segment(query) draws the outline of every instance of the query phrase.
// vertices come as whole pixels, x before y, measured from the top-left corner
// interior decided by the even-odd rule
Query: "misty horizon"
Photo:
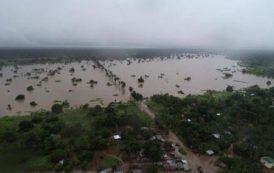
[[[163,0],[144,1],[104,0],[96,0],[90,1],[86,0],[76,1],[72,0],[46,1],[23,0],[19,1],[12,0],[8,1],[0,0],[0,47],[77,47],[81,48],[85,47],[110,48],[168,48],[213,49],[274,49],[274,22],[270,22],[274,19],[274,1],[266,0],[259,1],[253,0],[235,0],[231,1],[219,0],[210,0],[204,1],[200,0],[190,1],[184,0],[179,2]]]

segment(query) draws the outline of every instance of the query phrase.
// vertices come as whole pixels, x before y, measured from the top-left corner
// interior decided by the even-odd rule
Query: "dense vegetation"
[[[151,97],[150,106],[156,111],[157,115],[156,119],[159,126],[166,128],[170,128],[180,136],[187,145],[195,151],[203,153],[210,149],[219,154],[225,156],[228,154],[235,154],[241,156],[241,162],[230,159],[224,159],[229,167],[232,168],[230,172],[259,172],[259,167],[257,164],[261,156],[267,156],[274,157],[274,143],[273,139],[274,129],[274,107],[273,103],[274,95],[274,88],[266,89],[260,89],[257,85],[244,90],[229,92],[224,91],[222,92],[209,91],[202,95],[190,95],[183,99],[178,98],[168,95],[155,95]]]
[[[82,108],[73,110],[60,110],[60,105],[53,106],[53,112],[37,112],[30,115],[31,116],[4,117],[0,119],[0,166],[1,172],[17,172],[53,170],[58,171],[64,170],[69,171],[76,169],[88,169],[93,160],[97,159],[98,152],[103,151],[109,148],[117,148],[126,155],[137,153],[144,147],[148,152],[150,149],[151,145],[157,145],[148,143],[141,144],[136,141],[136,135],[140,135],[147,139],[154,135],[151,131],[141,132],[140,127],[150,125],[151,121],[141,112],[140,112],[133,102],[127,104],[111,104],[105,108],[98,106],[91,108],[84,106]],[[122,163],[118,160],[110,156],[104,159],[100,156],[100,162],[96,164],[94,169],[100,170],[105,168],[114,167]],[[113,139],[113,134],[120,134],[122,138],[121,142],[118,142]],[[159,159],[159,154],[153,157],[149,153],[145,153],[153,159]]]
[[[245,73],[249,73],[257,75],[270,77],[273,78],[274,76],[274,53],[272,52],[252,52],[250,53],[245,53],[237,54],[230,57],[233,57],[234,59],[238,59],[241,61],[240,64],[245,67],[246,67],[246,70],[242,71]]]

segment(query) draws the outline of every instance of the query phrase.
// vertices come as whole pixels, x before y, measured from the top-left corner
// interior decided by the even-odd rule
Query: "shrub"
[[[18,101],[26,99],[24,98],[26,97],[22,94],[20,94],[16,96],[16,100]]]
[[[56,149],[53,151],[52,152],[50,155],[50,158],[52,162],[57,163],[55,162],[59,162],[59,161],[64,159],[66,155],[65,151],[62,149]]]
[[[131,93],[131,95],[136,101],[140,101],[143,100],[143,96],[140,94],[134,91]]]
[[[139,79],[138,77],[138,83],[144,83],[144,80],[141,75]]]
[[[161,157],[162,155],[159,142],[155,141],[149,141],[145,143],[144,146],[144,152],[145,156],[153,161],[157,161],[161,160]]]
[[[25,89],[28,91],[33,91],[34,89],[32,85],[29,86]]]
[[[33,128],[33,125],[31,121],[25,120],[23,122],[22,120],[19,124],[19,127],[20,131],[24,131],[24,132],[28,131]]]
[[[34,123],[39,123],[43,121],[42,117],[38,116],[39,115],[35,115],[31,117],[33,118],[30,120]]]
[[[51,108],[51,112],[55,113],[56,114],[62,113],[63,111],[63,106],[59,104],[54,104]]]
[[[6,129],[1,137],[2,137],[2,140],[7,141],[5,142],[11,143],[15,141],[16,140],[16,136],[15,132],[8,129],[7,130]]]
[[[227,92],[232,92],[233,91],[233,87],[229,85],[228,85],[226,89]]]
[[[38,105],[37,104],[35,101],[31,101],[33,102],[30,102],[30,106],[34,107]]]

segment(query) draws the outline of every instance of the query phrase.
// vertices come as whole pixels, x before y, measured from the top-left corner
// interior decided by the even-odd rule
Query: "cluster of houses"
[[[136,158],[134,162],[130,164],[129,172],[140,173],[144,172],[143,168],[148,164],[155,164],[160,168],[161,168],[166,171],[189,171],[190,167],[187,160],[185,155],[180,152],[180,147],[176,144],[171,143],[171,150],[167,151],[164,148],[160,149],[164,151],[163,157],[161,161],[155,162],[152,163],[150,160],[146,158],[140,153],[139,158]],[[168,141],[163,137],[164,136],[158,134],[158,135],[151,136],[149,140],[153,141],[157,140],[163,144]],[[117,134],[112,137],[115,140],[120,140],[121,136]]]
[[[172,171],[181,170],[188,171],[190,170],[187,160],[178,160],[172,159],[174,160],[166,160],[162,165],[164,169],[164,170],[168,171]]]
[[[172,150],[169,152],[167,152],[164,154],[163,161],[157,163],[158,166],[163,168],[166,171],[176,171],[180,170],[189,171],[190,169],[188,162],[185,155],[183,155],[179,150],[181,149],[176,144],[172,144]],[[166,140],[160,135],[155,135],[150,138],[150,140],[157,140],[161,142],[166,142]]]

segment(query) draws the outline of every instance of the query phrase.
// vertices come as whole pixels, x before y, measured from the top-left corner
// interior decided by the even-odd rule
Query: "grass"
[[[151,100],[150,100],[145,104],[149,105],[147,106],[153,110],[153,113],[154,111],[157,115],[158,114],[162,113],[166,111],[164,106]]]
[[[9,129],[16,130],[18,126],[19,123],[24,120],[30,120],[31,117],[29,116],[14,116],[10,117],[6,116],[7,117],[0,118],[0,131],[4,130],[5,129]]]
[[[90,125],[89,117],[87,115],[87,110],[81,109],[69,109],[71,110],[66,110],[65,112],[58,115],[59,118],[66,124],[70,126],[74,124],[76,124],[80,123],[84,126],[82,127],[86,127]]]
[[[39,155],[31,158],[30,159],[26,164],[26,169],[30,171],[39,171],[50,170],[54,165],[52,164],[47,156],[41,156]]]
[[[43,171],[48,170],[53,167],[52,163],[49,161],[48,157],[38,153],[34,153],[29,151],[19,150],[15,150],[13,145],[7,146],[0,149],[0,167],[1,173],[9,173],[11,172],[16,173],[20,173],[26,171]]]
[[[247,71],[248,73],[260,76],[264,76],[274,78],[274,65],[270,66],[259,66],[247,67]]]
[[[85,127],[89,126],[90,125],[90,121],[87,120],[90,119],[86,116],[87,114],[87,110],[81,109],[69,109],[62,112],[64,113],[58,114],[58,116],[61,120],[63,122],[67,125],[70,126],[74,124],[80,123]],[[0,118],[0,131],[4,129],[17,129],[19,123],[24,120],[31,120],[32,117],[37,115],[39,116],[40,114],[45,115],[44,113],[36,112],[35,112],[30,115],[14,116],[6,116],[2,118]]]
[[[119,115],[126,114],[132,114],[137,116],[141,122],[145,124],[146,125],[151,125],[152,121],[144,112],[140,111],[140,109],[138,108],[134,102],[129,102],[128,104],[124,105],[117,105],[115,108],[115,109]]]
[[[112,156],[108,156],[104,158],[98,167],[99,170],[103,170],[108,168],[117,167],[121,165],[122,164],[121,161]]]
[[[272,54],[268,55],[250,55],[250,57],[247,57],[240,59],[242,61],[238,64],[246,68],[246,72],[252,74],[260,76],[271,77],[269,78],[274,78],[274,55]]]

